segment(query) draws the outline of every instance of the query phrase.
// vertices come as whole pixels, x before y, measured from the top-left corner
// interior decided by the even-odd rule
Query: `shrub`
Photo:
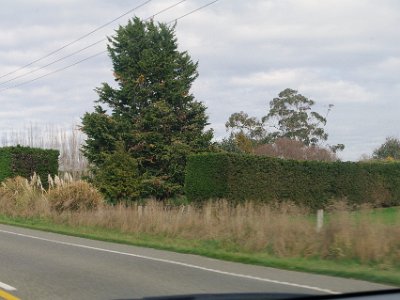
[[[391,206],[400,204],[400,163],[370,163],[299,161],[249,155],[226,153],[208,153],[199,155],[190,156],[187,165],[187,172],[185,188],[188,199],[198,201],[206,200],[210,198],[224,198],[234,201],[254,200],[266,202],[279,201],[292,201],[297,204],[315,208],[319,208],[328,205],[331,199],[341,199],[346,198],[350,204],[358,205],[364,203],[370,203],[376,206]]]
[[[140,194],[140,181],[138,175],[138,167],[137,160],[132,157],[127,151],[125,151],[122,145],[118,145],[117,150],[110,154],[104,154],[105,157],[103,162],[99,167],[94,170],[94,177],[93,182],[95,186],[99,188],[100,192],[105,196],[108,202],[113,203],[124,201],[128,201],[137,200]]]
[[[272,157],[289,159],[302,160],[331,161],[337,160],[336,154],[329,149],[330,148],[325,148],[314,145],[307,146],[303,142],[286,138],[278,138],[274,143],[270,144],[262,144],[255,147],[252,154],[258,155],[262,155]]]
[[[80,180],[76,181],[64,183],[48,191],[47,198],[49,201],[52,210],[59,212],[70,211],[95,210],[100,207],[103,203],[103,198],[101,194],[92,185],[85,181]]]

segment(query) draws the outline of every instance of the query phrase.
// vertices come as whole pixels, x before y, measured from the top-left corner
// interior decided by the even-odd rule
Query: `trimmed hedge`
[[[389,206],[400,205],[400,163],[331,162],[303,161],[288,160],[258,156],[227,153],[207,153],[189,156],[186,169],[185,190],[187,198],[192,201],[202,201],[214,198],[224,198],[235,201],[253,200],[267,202],[288,200],[314,208],[320,208],[325,206],[333,199],[346,199],[351,204],[371,203],[376,206]]]
[[[43,185],[46,189],[48,186],[48,174],[57,175],[58,171],[58,162],[59,152],[58,150],[34,148],[19,146],[14,146],[10,147],[6,147],[0,148],[0,182],[7,178],[12,177],[21,176],[28,179],[35,171],[40,177]]]

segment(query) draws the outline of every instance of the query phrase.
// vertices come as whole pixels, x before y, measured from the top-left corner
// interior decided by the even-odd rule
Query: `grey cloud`
[[[346,149],[342,155],[342,159],[358,159],[362,153],[370,153],[388,135],[398,135],[397,116],[400,88],[398,84],[400,40],[396,39],[399,22],[400,3],[396,1],[343,1],[331,0],[327,1],[297,0],[239,1],[221,1],[199,12],[178,21],[176,29],[180,48],[188,51],[194,60],[198,60],[200,76],[193,87],[193,94],[208,106],[208,113],[217,138],[226,136],[224,124],[231,113],[242,110],[259,117],[265,114],[270,100],[286,87],[298,89],[300,93],[315,99],[320,111],[325,111],[327,104],[332,102],[336,105],[329,116],[327,130],[330,135],[330,143],[346,143]],[[0,14],[0,76],[74,39],[143,2],[135,1],[25,1],[4,1]],[[66,124],[81,117],[85,111],[91,111],[97,96],[93,89],[103,82],[112,82],[111,63],[106,54],[60,73],[19,88],[0,93],[0,130],[32,121]],[[127,17],[37,65],[40,66],[113,33],[118,23],[125,24]],[[167,13],[156,17],[156,21],[168,21],[207,2],[203,0],[194,0],[186,2]],[[47,68],[41,75],[105,49],[102,44],[72,58]],[[176,2],[156,0],[137,12],[138,16],[145,17]],[[25,79],[36,78],[33,74]]]

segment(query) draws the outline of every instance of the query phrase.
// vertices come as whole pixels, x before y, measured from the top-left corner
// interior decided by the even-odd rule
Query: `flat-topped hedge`
[[[6,147],[0,148],[0,182],[9,177],[21,176],[27,178],[33,175],[34,172],[40,176],[44,187],[48,187],[48,174],[57,175],[58,171],[58,163],[59,151],[57,150],[49,149],[33,148],[21,146],[12,146],[10,147]]]
[[[400,205],[400,163],[354,162],[328,162],[288,160],[261,156],[226,153],[206,153],[190,156],[187,161],[185,185],[186,196],[193,201],[202,201],[215,198],[224,198],[234,201],[252,200],[266,202],[288,200],[314,208],[324,207],[333,199],[345,199],[351,204],[371,203],[376,206],[389,206]]]

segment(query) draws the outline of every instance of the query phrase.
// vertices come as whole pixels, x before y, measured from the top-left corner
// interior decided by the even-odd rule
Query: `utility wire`
[[[206,4],[191,11],[183,15],[168,22],[166,23],[168,24],[178,21],[178,20],[183,18],[198,11],[215,3],[220,0],[216,0],[212,1]]]
[[[68,55],[51,62],[43,66],[20,75],[12,78],[8,80],[1,82],[0,81],[0,86],[20,78],[24,77],[33,73],[35,73],[40,70],[52,65],[60,61],[64,60],[77,54],[83,51],[100,43],[106,40],[104,39],[102,39],[98,41],[87,46],[72,53]]]
[[[40,70],[52,65],[63,60],[73,56],[79,53],[100,43],[107,40],[108,39],[104,38],[70,54],[60,58],[45,65],[41,67],[35,69],[23,74],[17,76],[2,82],[0,82],[0,86],[13,81],[17,79],[22,78],[28,75],[35,73]],[[144,19],[145,21],[151,19],[152,19],[156,16],[164,12],[173,8],[186,1],[187,0],[182,0],[161,10],[151,16]],[[39,61],[40,60],[37,60],[33,62],[23,67],[22,67],[15,71],[15,72],[32,64]],[[0,80],[3,76],[4,77],[13,73],[14,72],[12,72],[0,77]],[[50,56],[50,53],[49,55],[48,55],[42,58],[44,58]]]
[[[0,90],[0,92],[2,92],[9,89],[14,88],[31,83],[42,78],[46,77],[65,70],[83,62],[89,60],[98,56],[102,54],[107,52],[107,50],[104,50],[95,54],[85,58],[74,63],[64,67],[45,74],[43,75],[27,81],[22,82],[13,86],[7,87]]]
[[[178,2],[154,14],[150,17],[146,18],[145,20],[153,19],[156,16],[168,10],[173,8],[173,7],[177,6],[182,3],[186,1],[187,0],[182,0]]]
[[[11,86],[4,88],[0,90],[0,93],[6,90],[28,84],[40,79],[54,74],[63,71],[81,63],[96,57],[107,52],[107,50],[103,50],[103,51],[97,53],[91,56],[87,57],[72,64],[45,74],[43,75],[27,81],[22,82],[13,86]],[[214,0],[204,5],[185,14],[177,18],[176,18],[166,24],[169,24],[185,17],[213,4],[220,0]],[[171,8],[187,0],[183,0],[178,3],[169,7]],[[146,20],[151,18],[157,15],[161,12],[159,12],[146,19]],[[162,12],[165,11],[166,10],[165,8]],[[95,43],[99,43],[101,41],[99,41]],[[72,53],[70,56],[73,55]]]
[[[105,27],[136,10],[146,5],[153,0],[147,0],[147,1],[133,8],[121,15],[106,23],[102,25],[74,40],[51,52],[29,63],[10,72],[1,76],[0,75],[0,79],[12,74],[16,73],[18,71],[34,64],[35,63],[40,61],[62,50],[71,45],[72,45],[85,38]]]

